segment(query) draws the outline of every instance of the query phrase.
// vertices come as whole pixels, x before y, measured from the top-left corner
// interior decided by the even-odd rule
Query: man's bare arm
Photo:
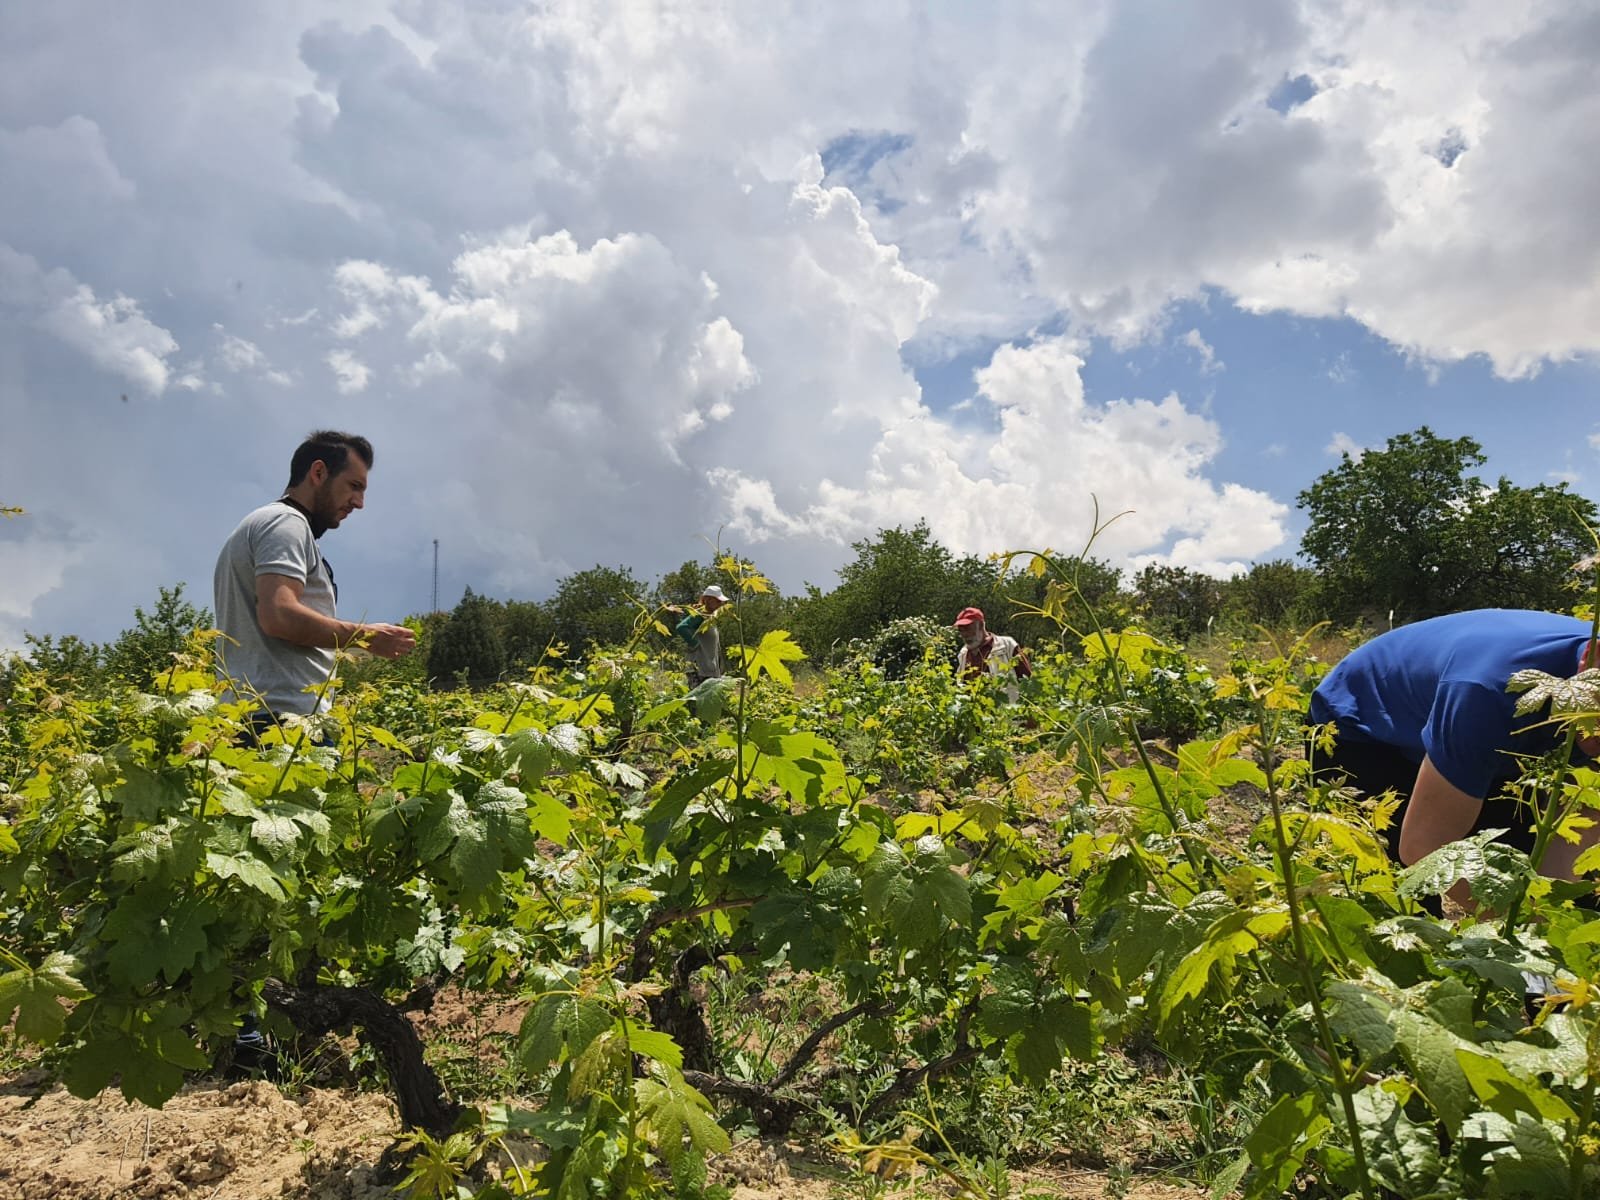
[[[1483,807],[1483,799],[1472,796],[1451,784],[1438,770],[1428,757],[1424,757],[1402,824],[1399,851],[1400,860],[1407,865],[1413,864],[1440,847],[1469,835]]]
[[[1452,785],[1425,755],[1402,822],[1399,853],[1402,864],[1411,865],[1443,846],[1468,836],[1482,811],[1483,801]],[[1468,908],[1472,905],[1470,889],[1463,879],[1453,885],[1448,894],[1458,904]]]
[[[264,633],[296,645],[337,649],[359,641],[372,653],[383,658],[398,658],[415,648],[415,634],[405,626],[377,623],[359,623],[343,621],[320,614],[303,603],[304,582],[288,576],[265,574],[256,578],[257,618]]]

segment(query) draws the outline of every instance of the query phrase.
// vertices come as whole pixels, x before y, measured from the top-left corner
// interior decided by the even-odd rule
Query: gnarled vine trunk
[[[422,1042],[410,1021],[394,1006],[369,989],[316,984],[293,986],[270,978],[263,984],[263,997],[271,1007],[286,1015],[299,1031],[313,1036],[354,1027],[360,1040],[376,1051],[385,1067],[404,1127],[442,1137],[451,1131],[462,1109],[448,1098],[437,1075],[424,1059]]]

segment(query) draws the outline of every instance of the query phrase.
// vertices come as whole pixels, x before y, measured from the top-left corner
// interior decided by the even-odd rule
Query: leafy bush
[[[914,665],[925,663],[952,663],[959,648],[959,639],[950,625],[929,617],[917,616],[892,621],[875,635],[851,647],[890,679],[902,679]]]

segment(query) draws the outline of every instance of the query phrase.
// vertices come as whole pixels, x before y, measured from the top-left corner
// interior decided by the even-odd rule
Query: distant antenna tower
[[[432,600],[431,611],[435,612],[439,611],[439,539],[435,538],[432,542],[433,546]]]

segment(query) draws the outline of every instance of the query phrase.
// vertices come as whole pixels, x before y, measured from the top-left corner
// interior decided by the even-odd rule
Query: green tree
[[[511,669],[524,669],[539,665],[544,659],[547,651],[557,639],[556,622],[547,604],[533,601],[512,601],[506,602],[500,612],[500,634],[504,647],[507,667]]]
[[[1185,640],[1207,629],[1222,609],[1223,584],[1216,578],[1178,566],[1149,564],[1136,574],[1133,583],[1135,602],[1157,635]]]
[[[1225,622],[1237,626],[1261,625],[1274,629],[1295,625],[1311,625],[1322,616],[1317,611],[1317,577],[1314,571],[1285,559],[1254,563],[1247,572],[1222,583],[1222,615]]]
[[[632,599],[644,597],[648,590],[627,567],[606,567],[598,565],[561,579],[554,596],[546,604],[551,617],[554,636],[567,646],[569,657],[575,658],[591,645],[617,645],[630,640],[638,613]]]
[[[1595,505],[1561,485],[1521,488],[1502,478],[1490,489],[1471,471],[1486,461],[1480,445],[1473,438],[1442,439],[1426,427],[1390,438],[1383,450],[1369,451],[1358,459],[1345,454],[1339,466],[1325,473],[1297,498],[1310,517],[1301,550],[1317,568],[1329,614],[1339,619],[1392,610],[1397,621],[1486,606],[1561,608],[1569,599],[1565,586],[1570,566],[1594,547],[1587,528],[1596,522]]]
[[[714,564],[702,564],[692,560],[687,560],[676,569],[663,575],[655,589],[655,596],[659,603],[684,607],[694,604],[702,594],[705,586],[724,583]]]
[[[135,626],[125,630],[105,649],[105,668],[112,677],[142,690],[150,689],[156,675],[173,666],[173,656],[196,629],[212,629],[214,622],[210,609],[195,606],[183,598],[185,583],[180,582],[171,588],[161,587],[153,611],[147,613],[141,606],[134,609]]]
[[[481,685],[497,680],[505,668],[505,652],[498,633],[495,602],[486,597],[475,595],[469,587],[443,627],[434,635],[428,655],[428,673],[437,686],[450,687],[463,674],[470,684]]]
[[[104,665],[105,647],[70,634],[60,636],[24,634],[25,651],[19,658],[42,673],[56,686],[70,686],[92,694],[99,691],[106,679]]]
[[[912,526],[881,530],[876,538],[854,542],[855,557],[839,571],[840,585],[826,594],[812,584],[794,609],[794,634],[813,657],[827,657],[850,639],[870,637],[892,621],[921,615],[949,623],[964,606],[983,603],[995,597],[1000,572],[993,564],[972,556],[956,556],[933,537],[925,521]],[[1003,614],[995,613],[995,627],[1001,628]]]

